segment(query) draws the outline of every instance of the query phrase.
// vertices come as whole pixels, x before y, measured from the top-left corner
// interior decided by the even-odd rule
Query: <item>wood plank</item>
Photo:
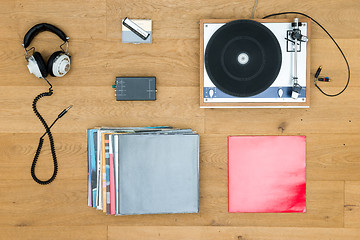
[[[307,179],[312,181],[355,180],[360,181],[360,134],[309,134],[307,137]],[[28,133],[6,134],[0,134],[0,144],[3,148],[0,152],[0,156],[3,168],[0,168],[0,179],[24,179],[31,180],[30,173],[30,168],[37,146],[41,133],[27,134]],[[87,157],[86,132],[81,133],[58,133],[54,134],[55,143],[59,166],[59,173],[57,178],[62,179],[85,179],[87,170]],[[206,166],[212,166],[219,171],[224,171],[223,174],[227,174],[227,135],[215,135],[201,134],[201,155],[200,162]],[[45,178],[51,174],[53,165],[47,138],[45,138],[44,147],[36,168],[38,176]],[[223,178],[222,182],[226,183],[227,178]]]
[[[42,186],[32,181],[26,180],[4,180],[0,182],[0,188],[2,193],[0,196],[0,226],[95,226],[105,226],[109,224],[132,225],[149,225],[156,224],[163,225],[176,224],[177,221],[186,223],[194,222],[201,223],[202,221],[199,214],[176,214],[121,216],[108,216],[97,210],[87,206],[87,180],[64,180],[58,179],[47,186]]]
[[[6,180],[27,180],[32,183],[30,171],[31,166],[38,144],[40,133],[32,134],[20,134],[0,134],[0,145],[2,146],[0,152],[0,159],[2,159],[2,168],[0,168],[0,179]],[[56,181],[63,179],[83,180],[87,179],[87,140],[85,130],[84,133],[72,134],[54,134],[55,146],[59,169]],[[48,140],[45,136],[45,139],[42,151],[36,166],[36,174],[38,178],[43,179],[51,177],[53,170],[53,161]]]
[[[107,227],[105,226],[55,226],[29,227],[24,224],[20,224],[16,227],[0,227],[1,234],[0,239],[26,240],[39,239],[51,239],[56,240],[69,239],[88,240],[92,239],[105,240],[107,239]]]
[[[200,176],[200,205],[201,215],[207,216],[202,224],[235,224],[239,222],[238,216],[231,214],[227,214],[227,136],[207,135],[201,135]],[[358,153],[359,136],[342,136],[346,142],[344,146],[336,141],[329,141],[330,136],[312,135],[308,138],[307,161],[307,180],[321,180],[360,179],[359,172]],[[0,170],[1,180],[18,180],[23,179],[31,182],[30,186],[35,187],[36,185],[32,180],[30,174],[30,167],[37,144],[38,134],[1,134],[0,138],[3,149],[0,153],[0,157],[3,161],[3,166]],[[60,182],[64,180],[87,180],[86,135],[82,134],[55,134],[56,146],[59,163],[59,173],[56,181]],[[311,218],[319,222],[326,219],[328,209],[335,215],[339,215],[339,207],[342,208],[342,193],[338,189],[334,192],[330,189],[326,189],[320,196],[315,195],[316,199],[322,200],[322,197],[332,197],[321,204],[313,201],[314,212],[321,211],[324,216],[318,214],[304,217],[304,219]],[[52,172],[52,161],[47,143],[45,144],[43,153],[40,158],[37,168],[38,177],[43,178],[49,177]],[[250,219],[256,220],[258,214],[253,214]],[[268,214],[264,214],[262,218],[266,222]],[[311,188],[311,182],[308,186],[308,195]],[[328,144],[316,144],[324,141]],[[249,215],[242,215],[247,220]],[[338,221],[334,216],[331,221]],[[311,205],[308,205],[308,210],[311,211]],[[290,219],[296,218],[289,215]],[[326,224],[325,220],[320,224]],[[277,218],[276,214],[271,217]],[[307,198],[311,200],[310,194]],[[86,190],[84,185],[82,190]],[[240,222],[244,221],[241,217]]]
[[[360,131],[360,125],[353,124],[360,121],[360,115],[358,114],[360,107],[357,103],[360,99],[360,88],[356,87],[352,87],[347,90],[347,92],[340,96],[335,98],[326,97],[317,91],[312,89],[311,94],[312,101],[309,109],[205,109],[205,132],[214,134],[216,133],[220,134],[224,133],[231,134],[252,134],[279,135],[283,134],[290,135],[317,133],[355,133]],[[335,92],[339,89],[327,88],[328,92]]]
[[[206,225],[221,226],[280,226],[287,227],[291,226],[302,227],[343,227],[343,205],[344,201],[343,182],[331,181],[307,181],[307,212],[296,214],[268,213],[227,213],[228,206],[227,189],[227,183],[226,176],[220,174],[221,170],[216,170],[212,167],[202,166],[203,171],[207,169],[206,173],[202,173],[200,183],[201,187],[200,194],[200,213],[203,218],[209,221]]]
[[[97,0],[87,1],[80,4],[78,2],[70,0],[58,1],[35,0],[31,1],[17,0],[11,8],[5,8],[5,11],[0,11],[0,17],[2,20],[0,26],[0,30],[2,34],[1,39],[17,39],[18,41],[22,41],[25,34],[33,25],[43,22],[48,22],[57,26],[61,29],[72,39],[84,38],[88,39],[97,38],[105,38],[106,32],[106,1],[102,0]]]
[[[256,226],[300,226],[337,227],[342,226],[344,195],[342,181],[307,181],[307,213],[303,214],[233,214],[227,213],[227,179],[226,136],[201,136],[200,189],[200,214],[128,216],[116,217],[106,216],[99,212],[86,206],[87,188],[86,174],[87,164],[84,134],[78,134],[68,138],[70,134],[56,134],[57,143],[60,166],[59,176],[54,183],[45,187],[38,185],[32,181],[28,172],[32,158],[32,153],[35,148],[36,142],[29,146],[34,134],[16,134],[12,136],[3,134],[1,145],[5,148],[9,147],[8,151],[2,151],[3,167],[0,175],[5,177],[1,182],[0,188],[3,193],[0,198],[0,209],[3,213],[4,218],[0,218],[0,225],[4,224],[13,226],[22,222],[33,225],[40,226],[44,224],[50,225],[79,224],[83,225],[94,224],[110,224],[115,223],[123,225],[136,225],[140,224],[151,225],[229,225],[236,226],[246,224]],[[43,159],[39,166],[43,168],[43,172],[48,172],[46,168],[52,162],[46,161],[46,167]],[[36,221],[31,220],[34,214],[39,216]],[[28,144],[20,145],[19,138]],[[14,149],[17,155],[14,159],[13,153]],[[11,214],[11,221],[6,215]],[[5,143],[10,136],[9,143]],[[13,173],[12,177],[5,179]],[[10,182],[12,187],[8,188]]]
[[[315,168],[309,163],[316,162],[317,158],[307,158],[307,171],[312,172],[311,176],[319,177],[313,173],[318,171],[318,175],[331,181],[313,181],[307,176],[307,214],[279,214],[247,213],[231,214],[227,213],[228,201],[228,192],[227,141],[227,135],[208,135],[201,137],[200,172],[200,213],[203,217],[207,216],[212,219],[211,225],[230,225],[237,226],[246,224],[250,225],[265,226],[269,226],[269,224],[276,224],[276,226],[285,226],[293,221],[297,220],[297,226],[303,226],[311,223],[314,226],[325,226],[328,224],[341,227],[343,219],[344,183],[341,181],[334,181],[333,177],[319,167]],[[308,151],[313,151],[308,147]],[[351,168],[350,164],[347,169]],[[341,178],[340,173],[338,177]],[[342,176],[346,175],[345,172]]]
[[[329,39],[311,39],[311,80],[313,80],[313,77],[317,69],[320,65],[323,67],[320,76],[327,76],[331,78],[331,83],[324,83],[318,82],[319,86],[321,86],[325,91],[328,86],[333,87],[337,87],[330,93],[336,93],[343,89],[346,83],[348,77],[346,64],[341,54],[336,47],[333,42]],[[355,65],[360,59],[360,41],[357,39],[335,39],[341,48],[345,55],[349,63],[351,71],[351,79],[350,83],[349,88],[356,87],[360,86],[358,81],[355,80],[360,77],[360,69]],[[311,82],[312,91],[318,92],[318,90],[314,88],[313,82]]]
[[[57,179],[48,186],[41,186],[30,180],[1,180],[0,185],[1,192],[0,199],[0,226],[16,226],[20,224],[30,226],[37,226],[80,225],[84,226],[91,225],[106,225],[111,224],[131,226],[151,225],[164,226],[178,225],[193,226],[204,226],[208,225],[219,226],[243,226],[310,227],[343,227],[344,183],[339,181],[307,181],[307,213],[292,214],[280,213],[227,213],[227,177],[225,172],[213,167],[201,164],[200,189],[200,214],[170,214],[148,215],[118,216],[108,216],[97,210],[87,206],[87,180],[63,179]]]
[[[286,0],[284,1],[278,1],[274,2],[270,1],[260,1],[256,12],[255,17],[263,17],[263,16],[275,13],[289,11],[295,11],[307,14],[314,18],[321,24],[336,38],[360,38],[360,32],[352,32],[350,22],[354,21],[359,23],[358,16],[360,12],[360,2],[355,0],[340,1],[332,0],[331,1],[325,0],[320,0],[315,2],[311,0],[307,0],[299,2],[295,0]],[[327,38],[326,34],[314,24],[312,26],[312,34],[313,38]],[[290,18],[294,18],[296,15],[286,15]],[[285,16],[279,16],[275,18],[282,18]]]
[[[341,240],[345,239],[350,240],[357,240],[360,233],[360,229],[352,229],[334,228],[330,229],[326,228],[281,228],[259,227],[227,227],[223,226],[209,227],[182,227],[178,226],[170,227],[159,226],[139,227],[134,226],[130,227],[114,226],[109,226],[108,233],[108,239],[111,240],[140,240],[144,239],[149,240],[161,239],[174,240],[182,239],[211,240],[229,239],[240,240],[286,240],[290,239],[295,240],[304,240],[313,239],[315,235],[317,240]]]
[[[15,4],[16,2],[12,0],[3,0],[2,2],[1,0],[0,7],[1,5],[0,9],[0,13],[8,14],[12,12],[14,10],[15,6]]]
[[[352,228],[360,228],[360,220],[359,216],[360,212],[360,181],[346,181],[345,184],[345,194],[344,215],[344,221],[345,227]]]
[[[306,134],[307,142],[306,156],[307,160],[306,165],[307,163],[307,180],[314,181],[327,181],[360,180],[360,134]],[[227,173],[228,151],[227,137],[231,135],[238,135],[236,134],[231,134],[227,135],[223,134],[219,135],[209,134],[201,134],[201,157],[200,159],[202,166],[212,167],[214,172],[222,172],[222,183],[223,191],[227,191]]]
[[[110,41],[100,40],[88,40],[70,39],[69,52],[72,57],[71,71],[63,78],[48,78],[56,86],[111,86],[114,82],[116,76],[157,76],[157,86],[174,86],[183,87],[188,86],[197,87],[199,82],[198,53],[198,45],[199,41],[194,39],[189,40],[185,39],[173,41],[159,41],[150,45],[145,45],[123,44],[117,40]],[[3,79],[0,84],[2,86],[43,86],[44,83],[29,73],[24,56],[24,50],[18,41],[8,40],[0,41],[0,56],[9,60],[0,66],[0,75]],[[50,34],[45,33],[41,37],[37,38],[33,45],[37,51],[41,52],[45,62],[52,53],[59,50],[60,40]],[[50,39],[44,38],[48,35]]]
[[[69,51],[73,58],[70,72],[62,79],[48,78],[58,86],[98,86],[112,84],[116,76],[153,75],[157,77],[158,84],[162,86],[199,86],[200,79],[199,74],[199,39],[185,39],[169,41],[165,40],[160,40],[150,45],[123,44],[117,40],[106,41],[102,40],[87,40],[71,39]],[[312,77],[319,65],[324,67],[321,75],[328,76],[332,79],[332,83],[318,83],[326,89],[328,86],[335,87],[334,92],[342,89],[346,82],[347,74],[345,63],[333,43],[328,39],[311,39],[311,90],[317,92],[312,83]],[[0,42],[0,56],[7,59],[0,67],[0,75],[3,79],[0,84],[2,86],[40,86],[44,83],[29,74],[24,57],[24,51],[19,42],[7,39]],[[360,40],[346,39],[338,41],[348,59],[352,71],[350,87],[359,87],[360,83],[354,79],[360,77],[360,72],[354,63],[359,62],[360,50]],[[49,33],[45,33],[40,37],[35,39],[33,44],[46,61],[53,52],[58,51],[61,41]],[[327,58],[323,58],[326,51]]]
[[[83,133],[88,128],[99,126],[161,126],[166,125],[178,127],[192,128],[200,133],[203,132],[203,122],[204,110],[199,108],[197,94],[199,88],[191,87],[158,87],[157,101],[132,101],[118,102],[115,100],[114,91],[109,83],[109,86],[99,87],[79,87],[75,88],[58,86],[54,87],[54,95],[38,101],[38,108],[48,122],[51,122],[63,109],[72,104],[74,106],[64,118],[59,121],[52,131],[55,133],[64,133],[79,132]],[[3,124],[0,127],[0,132],[20,132],[25,133],[44,132],[43,127],[32,111],[31,105],[34,96],[48,89],[30,86],[20,88],[17,87],[8,86],[0,88],[0,100],[5,104],[0,119]]]
[[[360,134],[309,134],[307,137],[307,179],[310,180],[360,180]]]
[[[211,0],[205,2],[201,1],[193,1],[189,0],[181,1],[172,0],[162,1],[140,0],[135,2],[128,0],[107,0],[107,34],[108,38],[121,39],[121,33],[120,22],[123,17],[147,19],[153,19],[154,43],[159,39],[168,39],[199,38],[199,28],[198,21],[201,19],[217,19],[250,18],[254,1],[237,1],[231,2],[224,0],[217,1]],[[333,0],[320,0],[315,2],[311,0],[298,1],[292,0],[285,0],[281,1],[259,1],[255,14],[255,18],[261,18],[266,15],[274,13],[292,10],[306,13],[313,17],[319,22],[336,38],[360,38],[360,21],[357,16],[360,14],[360,3],[356,0],[339,1]],[[327,38],[320,28],[314,27],[313,34],[313,38]],[[294,18],[294,15],[289,15],[288,18]]]
[[[0,66],[0,101],[3,107],[0,116],[0,157],[2,165],[0,169],[0,239],[178,239],[277,239],[358,239],[360,235],[359,199],[360,185],[360,127],[359,122],[360,78],[360,2],[356,0],[307,0],[259,1],[254,17],[259,17],[276,12],[294,10],[306,13],[316,18],[332,34],[344,51],[352,68],[352,79],[348,91],[336,98],[326,98],[311,85],[311,109],[199,109],[199,19],[249,18],[255,1],[211,0],[207,1],[101,0],[82,1],[2,0],[0,4],[0,58],[5,59]],[[200,132],[200,214],[143,215],[133,216],[108,216],[87,206],[87,169],[86,128],[102,125],[119,126],[169,125],[184,128],[190,127]],[[231,134],[290,135],[307,135],[307,214],[231,214],[227,212],[227,148],[226,137]],[[70,36],[70,50],[73,60],[71,72],[64,78],[49,78],[54,86],[54,96],[39,101],[39,109],[47,121],[52,121],[67,105],[74,104],[74,108],[53,128],[60,168],[58,178],[49,186],[40,186],[32,181],[29,171],[34,152],[43,129],[31,109],[32,100],[39,92],[47,90],[45,82],[29,75],[21,45],[24,35],[29,28],[40,21],[56,24]],[[312,24],[311,53],[311,75],[323,64],[323,74],[332,78],[333,82],[320,84],[327,92],[334,93],[343,88],[346,78],[346,68],[337,50],[320,28]],[[116,76],[153,75],[157,77],[158,99],[154,102],[116,102],[112,86]],[[153,20],[153,44],[144,45],[122,44],[120,19],[127,16],[131,18],[149,18]],[[52,33],[42,33],[33,43],[46,60],[61,42]],[[37,170],[40,177],[47,177],[52,165],[47,140]]]

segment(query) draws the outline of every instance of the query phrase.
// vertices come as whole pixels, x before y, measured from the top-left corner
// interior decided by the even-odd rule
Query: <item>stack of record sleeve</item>
[[[178,213],[197,213],[199,209],[199,135],[191,129],[177,129],[162,126],[158,127],[102,128],[88,129],[88,205],[111,215],[155,214]]]

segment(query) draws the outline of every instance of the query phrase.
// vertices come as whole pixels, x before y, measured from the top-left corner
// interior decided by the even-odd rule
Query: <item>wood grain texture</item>
[[[256,19],[279,11],[302,11],[316,18],[335,38],[348,58],[352,70],[349,88],[344,94],[336,98],[326,98],[311,86],[311,103],[309,109],[199,109],[199,59],[200,19],[225,19],[246,18],[250,16],[254,1],[250,0],[229,1],[225,0],[194,1],[190,0],[92,0],[88,1],[22,0],[1,0],[0,5],[0,56],[3,61],[0,65],[0,101],[2,105],[0,116],[0,239],[208,239],[262,240],[309,239],[358,239],[360,235],[360,81],[360,2],[356,0],[302,0],[260,0],[255,13]],[[143,215],[139,216],[108,216],[87,206],[87,158],[86,129],[98,126],[141,126],[146,125],[170,125],[183,128],[192,128],[200,133],[200,214]],[[227,135],[307,135],[307,213],[293,214],[227,213]],[[47,90],[46,83],[29,74],[21,45],[24,35],[29,28],[42,21],[57,25],[70,37],[71,71],[63,78],[49,78],[54,87],[54,95],[40,100],[37,106],[49,123],[69,104],[75,105],[53,128],[59,166],[58,178],[48,186],[37,185],[30,177],[30,166],[40,137],[44,130],[31,108],[33,97]],[[331,77],[332,83],[320,83],[324,90],[330,93],[340,91],[346,82],[345,64],[331,41],[318,27],[311,24],[311,75],[323,64],[323,74]],[[136,76],[149,75],[157,77],[157,100],[153,102],[116,102],[112,86],[116,76]],[[153,43],[140,45],[122,44],[120,20],[126,16],[130,18],[149,18],[153,20]],[[52,52],[57,51],[61,41],[51,33],[41,33],[32,43],[47,61]],[[36,171],[41,179],[51,175],[52,165],[47,138]]]
[[[23,0],[18,0],[14,1],[6,0],[1,2],[1,7],[6,6],[0,12],[0,16],[2,20],[0,26],[0,30],[2,34],[1,38],[6,39],[15,39],[20,42],[22,41],[25,34],[35,23],[46,22],[56,25],[69,35],[70,39],[76,39],[81,38],[85,39],[104,38],[106,33],[106,1],[102,0],[95,0],[78,2],[71,0],[58,1],[46,0],[29,1]]]
[[[12,185],[10,189],[0,196],[1,211],[0,220],[1,226],[9,227],[22,225],[35,227],[46,226],[89,226],[93,225],[100,226],[104,225],[151,226],[155,224],[159,226],[245,226],[300,227],[324,227],[331,228],[343,226],[343,194],[343,182],[333,181],[307,181],[307,213],[296,214],[264,213],[241,213],[235,214],[227,212],[227,191],[222,190],[226,185],[226,180],[217,185],[215,191],[210,189],[209,184],[222,181],[217,176],[214,180],[204,177],[210,174],[202,174],[200,197],[200,214],[137,215],[131,216],[108,216],[101,212],[87,206],[87,195],[86,180],[71,180],[59,179],[46,188],[39,186],[34,186],[33,180],[2,180],[0,185],[2,189]],[[203,171],[210,171],[203,167]]]
[[[109,240],[145,240],[165,239],[169,240],[188,239],[197,239],[218,240],[226,239],[239,240],[286,240],[290,239],[295,240],[304,240],[313,239],[314,235],[319,240],[329,240],[327,239],[338,240],[346,239],[353,240],[357,240],[360,233],[359,229],[345,229],[307,228],[277,228],[255,227],[226,227],[222,226],[216,227],[140,227],[132,227],[110,226],[108,232]]]
[[[45,119],[55,119],[58,114],[65,108],[70,105],[74,106],[64,118],[58,121],[67,122],[67,124],[58,124],[54,127],[53,132],[71,133],[76,132],[85,132],[87,128],[98,126],[142,126],[146,123],[148,125],[172,125],[185,128],[190,126],[199,132],[203,132],[204,110],[199,109],[198,95],[198,88],[194,87],[158,87],[157,100],[148,102],[141,101],[135,102],[116,102],[114,89],[110,87],[112,84],[110,81],[107,85],[95,87],[89,86],[78,87],[64,86],[58,86],[54,87],[54,95],[39,100],[38,107],[39,111],[44,114]],[[12,86],[7,86],[0,89],[0,101],[4,102],[4,107],[1,117],[2,125],[0,125],[0,132],[24,132],[31,133],[44,131],[43,127],[33,112],[31,106],[33,98],[40,93],[48,90],[44,87],[31,86],[22,88],[26,94],[18,94],[19,87]]]
[[[263,134],[267,135],[288,134],[293,134],[326,133],[347,133],[356,134],[360,132],[359,124],[360,116],[358,113],[360,109],[359,100],[360,102],[360,88],[356,87],[350,87],[344,94],[336,98],[325,97],[317,91],[312,91],[311,95],[312,101],[309,109],[216,109],[205,109],[205,133],[212,133],[243,134]],[[335,87],[327,87],[328,92],[336,92]],[[223,124],[231,119],[232,124]]]
[[[360,181],[347,181],[345,185],[345,200],[344,209],[345,227],[347,227],[360,228],[360,217],[359,219],[360,211]]]
[[[92,239],[105,240],[107,239],[107,226],[61,226],[51,227],[47,226],[37,227],[30,227],[25,224],[19,224],[18,226],[12,227],[0,227],[1,234],[0,237],[1,240],[13,239],[14,240],[22,240],[45,239],[52,239],[56,240],[69,239],[88,240]]]

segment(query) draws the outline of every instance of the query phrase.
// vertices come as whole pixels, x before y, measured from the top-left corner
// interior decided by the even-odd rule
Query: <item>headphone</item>
[[[68,41],[69,39],[62,30],[50,24],[42,23],[34,26],[28,31],[24,37],[23,45],[25,52],[25,59],[29,62],[27,66],[31,74],[33,74],[38,78],[44,79],[49,84],[49,88],[48,92],[41,93],[34,98],[32,106],[34,112],[41,122],[46,130],[44,134],[40,137],[39,142],[33,161],[31,168],[31,175],[35,182],[43,185],[51,183],[56,178],[58,167],[57,159],[55,149],[54,140],[50,129],[57,121],[59,119],[68,112],[72,105],[62,111],[50,126],[47,123],[37,109],[37,104],[38,100],[46,96],[51,96],[53,93],[52,85],[46,78],[49,74],[54,77],[63,77],[70,69],[71,57],[68,52]],[[64,43],[60,45],[61,51],[54,52],[49,58],[46,64],[40,53],[35,51],[35,47],[31,47],[28,51],[27,49],[35,36],[44,31],[48,31],[57,35]],[[36,164],[40,154],[43,144],[45,135],[48,135],[53,161],[53,175],[47,180],[41,180],[36,176],[35,171]],[[61,47],[66,44],[66,51]],[[28,53],[32,50],[32,54]]]
[[[28,62],[27,66],[31,74],[34,74],[37,78],[41,78],[45,79],[49,74],[54,77],[63,77],[70,69],[71,57],[68,52],[68,43],[69,37],[67,37],[63,31],[53,25],[46,23],[41,23],[34,26],[28,31],[24,37],[23,46],[25,50],[25,58]],[[35,51],[35,48],[33,47],[27,50],[31,42],[39,33],[44,31],[48,31],[53,33],[57,35],[64,43],[60,45],[61,51],[57,51],[52,54],[49,58],[46,64],[40,53]],[[67,47],[65,51],[62,47],[66,43]],[[30,50],[34,50],[32,54],[28,54]]]

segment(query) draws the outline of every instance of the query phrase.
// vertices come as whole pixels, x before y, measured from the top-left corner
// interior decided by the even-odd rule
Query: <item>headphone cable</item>
[[[31,175],[34,181],[42,185],[45,185],[51,183],[56,177],[58,170],[58,166],[56,154],[55,150],[55,146],[52,134],[50,128],[56,123],[58,119],[65,115],[72,106],[72,105],[62,111],[49,127],[45,120],[39,112],[36,105],[39,99],[40,99],[46,96],[51,96],[53,93],[52,86],[49,81],[45,78],[44,78],[49,85],[50,87],[48,92],[41,93],[35,97],[34,101],[33,99],[32,107],[35,114],[39,119],[43,125],[45,129],[46,130],[44,134],[40,137],[38,146],[32,163],[31,170]],[[44,140],[44,136],[47,134],[50,142],[50,146],[53,160],[53,165],[54,167],[52,176],[47,180],[41,180],[36,176],[35,171],[36,164],[40,154],[43,144]]]

